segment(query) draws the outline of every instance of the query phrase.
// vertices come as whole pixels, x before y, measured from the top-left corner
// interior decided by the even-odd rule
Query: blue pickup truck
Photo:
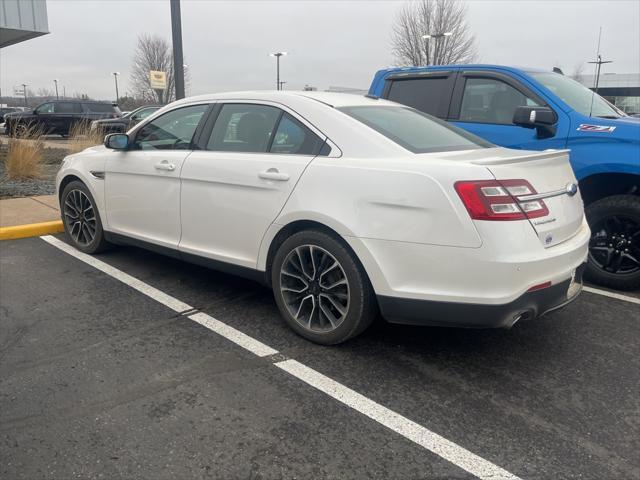
[[[375,75],[368,94],[401,103],[452,123],[495,144],[509,148],[534,150],[569,149],[571,161],[585,205],[586,215],[592,231],[587,277],[595,283],[618,289],[634,289],[640,287],[640,119],[628,116],[604,99],[579,83],[559,73],[544,70],[490,65],[451,65],[428,67],[402,67],[380,70]]]

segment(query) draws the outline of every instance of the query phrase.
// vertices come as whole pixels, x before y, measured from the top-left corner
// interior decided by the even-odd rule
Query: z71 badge
[[[590,125],[592,124],[580,124],[576,131],[590,132],[601,133],[612,133],[616,127],[614,126]]]

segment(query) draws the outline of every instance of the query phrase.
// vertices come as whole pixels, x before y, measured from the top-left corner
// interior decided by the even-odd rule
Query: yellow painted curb
[[[38,236],[63,232],[64,230],[63,224],[61,220],[54,221],[6,227],[0,227],[0,240],[6,240],[15,239]]]

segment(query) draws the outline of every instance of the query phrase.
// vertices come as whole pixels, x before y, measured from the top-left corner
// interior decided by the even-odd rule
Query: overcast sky
[[[333,86],[367,88],[376,69],[395,64],[390,49],[390,34],[395,15],[404,1],[234,1],[182,0],[184,54],[191,73],[190,94],[249,89],[275,88],[275,59],[268,56],[269,52],[283,50],[290,52],[281,62],[281,79],[287,81],[286,89],[299,89],[308,84],[324,89]],[[47,0],[50,34],[0,50],[0,85],[3,93],[12,91],[13,87],[25,82],[33,92],[42,87],[53,89],[53,79],[58,78],[69,94],[86,93],[93,98],[114,98],[113,71],[120,71],[120,94],[127,92],[130,64],[138,33],[152,33],[171,39],[169,0]],[[615,63],[603,66],[603,72],[640,73],[640,0],[576,0],[492,0],[469,0],[467,20],[476,39],[480,60],[484,63],[514,64],[547,68],[560,64],[570,74],[579,63],[595,59],[599,27],[602,26],[602,55]],[[592,73],[593,65],[585,65],[585,74]]]

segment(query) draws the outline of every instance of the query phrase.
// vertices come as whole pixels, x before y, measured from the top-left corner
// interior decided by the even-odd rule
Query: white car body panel
[[[360,122],[326,105],[397,105],[390,102],[349,95],[287,92],[241,92],[188,98],[162,108],[129,131],[130,136],[148,122],[174,108],[192,104],[227,102],[265,103],[275,105],[294,115],[333,147],[329,156],[315,156],[199,151],[113,151],[98,147],[67,158],[58,176],[58,185],[71,173],[86,183],[95,199],[105,230],[195,255],[263,272],[268,270],[271,244],[287,226],[300,221],[314,222],[336,232],[350,246],[365,269],[377,296],[469,304],[499,305],[513,301],[537,284],[565,282],[586,259],[590,232],[583,216],[580,196],[546,199],[554,221],[534,226],[529,220],[511,221],[472,220],[454,187],[456,182],[501,179],[526,179],[540,192],[557,189],[576,179],[570,169],[566,152],[529,152],[495,148],[423,154],[414,154]],[[272,168],[289,178],[281,181],[259,177]],[[156,170],[155,166],[164,161],[175,165],[174,171]],[[105,171],[106,180],[94,179],[88,172],[94,170]]]
[[[132,237],[170,248],[177,248],[181,232],[180,205],[180,196],[181,186],[180,173],[183,164],[190,151],[186,150],[168,151],[157,151],[140,150],[125,152],[110,152],[105,163],[105,170],[104,190],[107,221],[111,232]]]
[[[269,226],[277,217],[306,167],[314,156],[292,155],[273,155],[221,152],[195,151],[187,158],[182,173],[182,190],[181,213],[183,233],[179,249],[186,252],[255,269],[261,240]],[[272,173],[286,176],[286,180],[265,179]],[[207,205],[214,208],[202,208]]]

